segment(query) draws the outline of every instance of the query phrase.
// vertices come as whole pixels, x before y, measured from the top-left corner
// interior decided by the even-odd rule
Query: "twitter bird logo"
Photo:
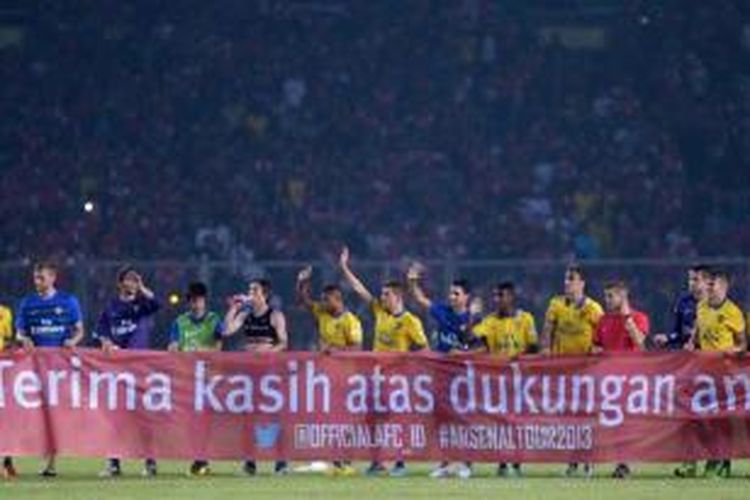
[[[257,425],[254,429],[255,444],[258,448],[265,449],[273,448],[277,443],[281,430],[281,424],[275,423],[264,425]]]

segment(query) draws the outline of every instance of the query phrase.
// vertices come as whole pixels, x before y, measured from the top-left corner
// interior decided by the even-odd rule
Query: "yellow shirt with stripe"
[[[513,357],[527,352],[530,347],[538,344],[538,337],[533,316],[528,312],[519,309],[511,316],[502,316],[495,314],[487,316],[472,329],[477,337],[484,339],[491,354],[498,354]]]
[[[7,306],[0,306],[0,351],[2,351],[13,337],[13,317],[12,312]]]
[[[311,311],[316,320],[319,334],[320,343],[322,348],[343,348],[353,346],[361,345],[362,341],[362,328],[361,323],[358,317],[350,311],[346,311],[336,316],[333,315],[324,308],[322,304],[315,302],[311,306]]]
[[[557,354],[586,354],[591,351],[593,343],[593,334],[600,318],[604,315],[601,305],[589,297],[585,297],[582,304],[577,304],[567,300],[565,296],[556,296],[551,300],[545,316],[546,321],[553,324],[552,337],[552,353]]]
[[[378,299],[371,303],[371,307],[375,320],[375,334],[373,352],[409,352],[412,347],[423,348],[429,346],[426,338],[421,320],[415,315],[405,309],[401,314],[395,315],[385,310]]]
[[[719,307],[712,306],[705,300],[698,305],[696,325],[698,342],[700,350],[705,351],[720,352],[731,351],[736,345],[735,337],[745,332],[745,320],[743,312],[732,300],[726,299]]]

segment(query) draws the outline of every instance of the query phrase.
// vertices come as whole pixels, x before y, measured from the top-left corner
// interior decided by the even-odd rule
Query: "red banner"
[[[654,353],[591,357],[533,358],[511,361],[479,355],[447,357],[430,354],[289,354],[120,352],[108,355],[98,351],[38,349],[33,353],[6,353],[0,356],[0,455],[40,455],[53,451],[63,455],[132,457],[230,459],[377,459],[554,462],[676,461],[688,459],[750,457],[750,360],[744,357],[682,353]]]

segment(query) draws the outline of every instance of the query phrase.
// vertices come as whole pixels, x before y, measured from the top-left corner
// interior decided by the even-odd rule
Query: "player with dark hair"
[[[36,291],[22,299],[17,311],[15,324],[18,341],[28,350],[38,347],[42,348],[59,347],[76,347],[84,337],[83,318],[78,300],[75,296],[56,290],[57,267],[47,260],[36,264],[33,269],[33,280]],[[42,477],[53,477],[57,476],[54,454],[49,454],[46,464],[40,472]]]
[[[103,348],[107,351],[111,351],[115,349],[145,349],[149,348],[154,327],[153,318],[160,307],[153,291],[145,285],[143,278],[133,266],[127,266],[118,271],[116,284],[117,296],[112,299],[100,315],[93,336],[99,340]]]
[[[154,316],[160,307],[153,291],[146,286],[140,274],[131,266],[127,266],[118,271],[116,283],[117,296],[110,301],[99,317],[93,336],[99,340],[104,351],[110,353],[118,349],[147,349],[150,345],[150,340],[154,325]],[[121,475],[121,464],[119,458],[110,458],[106,467],[100,474],[101,477],[117,477]],[[146,458],[142,475],[150,477],[157,474],[156,461],[151,458]]]
[[[170,341],[168,351],[177,352],[217,351],[222,349],[222,319],[218,313],[208,310],[208,288],[203,282],[194,282],[189,284],[185,297],[188,303],[188,310],[176,318],[170,329]],[[210,474],[209,462],[204,459],[195,459],[189,469],[189,474],[195,476],[205,476]]]
[[[273,353],[285,351],[288,347],[287,323],[284,314],[280,311],[274,309],[270,303],[271,295],[271,284],[268,279],[257,278],[250,281],[247,295],[236,295],[230,298],[229,308],[225,316],[223,336],[230,336],[240,334],[243,340],[245,350],[257,353]],[[247,476],[254,476],[257,471],[257,463],[251,459],[244,462],[243,471]],[[274,467],[274,473],[280,475],[286,474],[289,470],[287,462],[283,460],[277,460]]]
[[[344,247],[341,252],[339,262],[341,270],[347,281],[364,302],[369,305],[375,319],[375,334],[373,350],[377,352],[406,352],[428,348],[428,342],[423,330],[422,322],[417,316],[406,310],[404,303],[404,288],[402,284],[396,281],[388,281],[382,285],[379,299],[374,297],[365,285],[352,271],[349,264],[350,254],[348,248]],[[389,473],[393,477],[405,476],[406,472],[405,463],[399,459]],[[385,471],[384,466],[376,461],[371,464],[368,470],[368,474],[377,474]]]
[[[633,308],[630,303],[628,286],[621,280],[608,282],[604,288],[606,313],[602,316],[597,325],[593,340],[595,353],[612,353],[641,351],[645,349],[645,343],[650,328],[648,315]],[[631,476],[631,471],[627,463],[619,463],[612,474],[613,478],[623,479]]]
[[[480,347],[477,338],[471,333],[472,315],[470,300],[470,286],[467,280],[462,279],[454,280],[449,287],[447,302],[431,300],[420,285],[422,266],[414,262],[407,271],[407,281],[410,293],[417,303],[426,310],[437,325],[434,346],[435,351],[446,354],[469,351]],[[469,478],[472,472],[470,463],[461,463],[453,470],[448,462],[444,461],[429,475],[434,478],[440,478],[447,477],[454,473],[461,478]],[[476,310],[473,314],[478,315],[480,311]],[[478,301],[473,307],[478,307]]]
[[[538,338],[534,318],[529,312],[517,307],[517,296],[515,286],[512,282],[504,282],[495,286],[492,293],[495,311],[487,316],[473,328],[473,332],[483,343],[486,349],[491,355],[502,356],[512,359],[520,355],[538,352],[539,348]],[[513,463],[509,468],[507,463],[499,463],[497,473],[500,477],[507,477],[511,476],[520,477],[522,473],[520,463]]]
[[[556,356],[589,354],[592,349],[593,334],[599,320],[603,314],[603,310],[600,304],[585,295],[586,280],[584,270],[579,265],[571,265],[566,269],[564,277],[564,294],[552,298],[546,311],[541,343],[543,353]],[[572,476],[578,473],[578,463],[570,463],[565,472],[566,476]],[[590,477],[593,473],[593,467],[589,464],[584,464],[584,474]]]
[[[338,285],[330,284],[323,287],[320,301],[313,300],[311,292],[311,286],[312,268],[308,266],[298,273],[296,291],[298,299],[312,314],[316,320],[318,335],[318,343],[321,350],[328,352],[360,350],[362,345],[362,327],[359,318],[346,308],[342,291]]]
[[[681,293],[677,298],[672,309],[673,321],[671,330],[666,333],[657,333],[652,336],[652,346],[660,349],[675,350],[693,350],[696,331],[697,312],[699,304],[706,299],[707,287],[711,272],[710,267],[706,265],[696,264],[689,268],[687,272],[687,290]],[[693,461],[686,461],[674,470],[674,475],[678,477],[697,477],[697,463]]]
[[[705,299],[707,291],[707,283],[710,276],[710,267],[698,264],[689,268],[687,272],[687,290],[683,292],[677,297],[672,310],[673,321],[671,329],[666,333],[657,333],[652,336],[653,345],[661,349],[676,350],[682,350],[689,344],[694,337],[698,304]]]
[[[316,320],[318,336],[318,344],[321,351],[330,353],[334,352],[362,350],[362,327],[359,318],[346,308],[342,291],[338,285],[330,284],[324,286],[322,292],[320,301],[313,300],[311,290],[312,267],[308,266],[300,271],[297,278],[296,289],[297,298],[304,307],[310,311]],[[333,461],[333,475],[348,476],[355,474],[355,470],[347,461]]]

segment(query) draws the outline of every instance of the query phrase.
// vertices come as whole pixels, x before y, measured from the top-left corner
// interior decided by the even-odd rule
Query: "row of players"
[[[482,318],[480,301],[472,298],[470,285],[464,279],[451,282],[446,302],[430,299],[420,284],[424,270],[418,263],[408,268],[406,283],[391,280],[383,284],[377,298],[351,269],[348,249],[343,248],[339,260],[341,272],[355,293],[368,304],[374,317],[374,352],[406,352],[429,347],[421,319],[405,308],[407,294],[435,320],[437,334],[433,349],[443,353],[482,350],[511,358],[522,354],[567,355],[640,350],[651,348],[717,351],[744,351],[746,346],[744,313],[727,297],[730,279],[725,272],[698,265],[688,270],[688,290],[675,301],[673,327],[666,333],[651,333],[648,315],[631,307],[628,286],[622,281],[611,281],[604,286],[605,309],[585,293],[586,279],[582,267],[570,266],[564,274],[564,293],[551,299],[539,337],[532,314],[518,307],[515,286],[509,281],[493,287],[494,310]],[[169,349],[173,351],[221,350],[222,338],[241,335],[246,350],[271,353],[288,349],[287,323],[284,314],[270,305],[271,283],[264,279],[251,280],[246,294],[233,296],[223,317],[207,308],[208,287],[198,281],[189,285],[186,296],[190,308],[171,325]],[[18,307],[14,323],[9,309],[0,307],[0,350],[14,339],[25,348],[75,346],[84,338],[82,314],[76,297],[56,290],[57,272],[54,264],[43,262],[34,267],[33,278],[36,291],[23,299]],[[99,316],[94,334],[105,351],[148,347],[150,320],[160,305],[135,268],[127,267],[117,274],[117,295]],[[334,283],[323,288],[319,302],[313,299],[311,288],[312,268],[300,271],[295,289],[299,300],[315,316],[321,350],[361,350],[363,334],[360,320],[346,306],[342,289]],[[466,478],[471,475],[470,464],[441,464],[431,475],[441,477],[453,474]],[[710,475],[729,475],[729,461],[708,462],[705,472]],[[521,475],[521,464],[499,464],[499,475]],[[115,476],[121,474],[120,461],[112,457],[102,475]],[[206,460],[195,460],[189,471],[200,476],[210,472]],[[686,463],[675,472],[684,477],[697,475],[696,464]],[[41,475],[56,476],[55,457],[49,457]],[[405,463],[398,461],[388,473],[397,477],[406,473]],[[17,474],[10,458],[4,458],[3,470],[6,477]],[[349,464],[334,461],[334,469],[339,474],[353,473]],[[618,464],[613,476],[626,478],[631,472],[626,464]],[[143,474],[156,475],[156,461],[147,458]],[[255,475],[256,463],[247,459],[242,467],[245,474]],[[372,474],[387,472],[381,463],[372,463],[367,472]],[[275,472],[284,474],[288,469],[285,461],[275,463]],[[576,475],[579,464],[569,464],[565,474]],[[591,464],[583,464],[583,474],[591,474]]]

